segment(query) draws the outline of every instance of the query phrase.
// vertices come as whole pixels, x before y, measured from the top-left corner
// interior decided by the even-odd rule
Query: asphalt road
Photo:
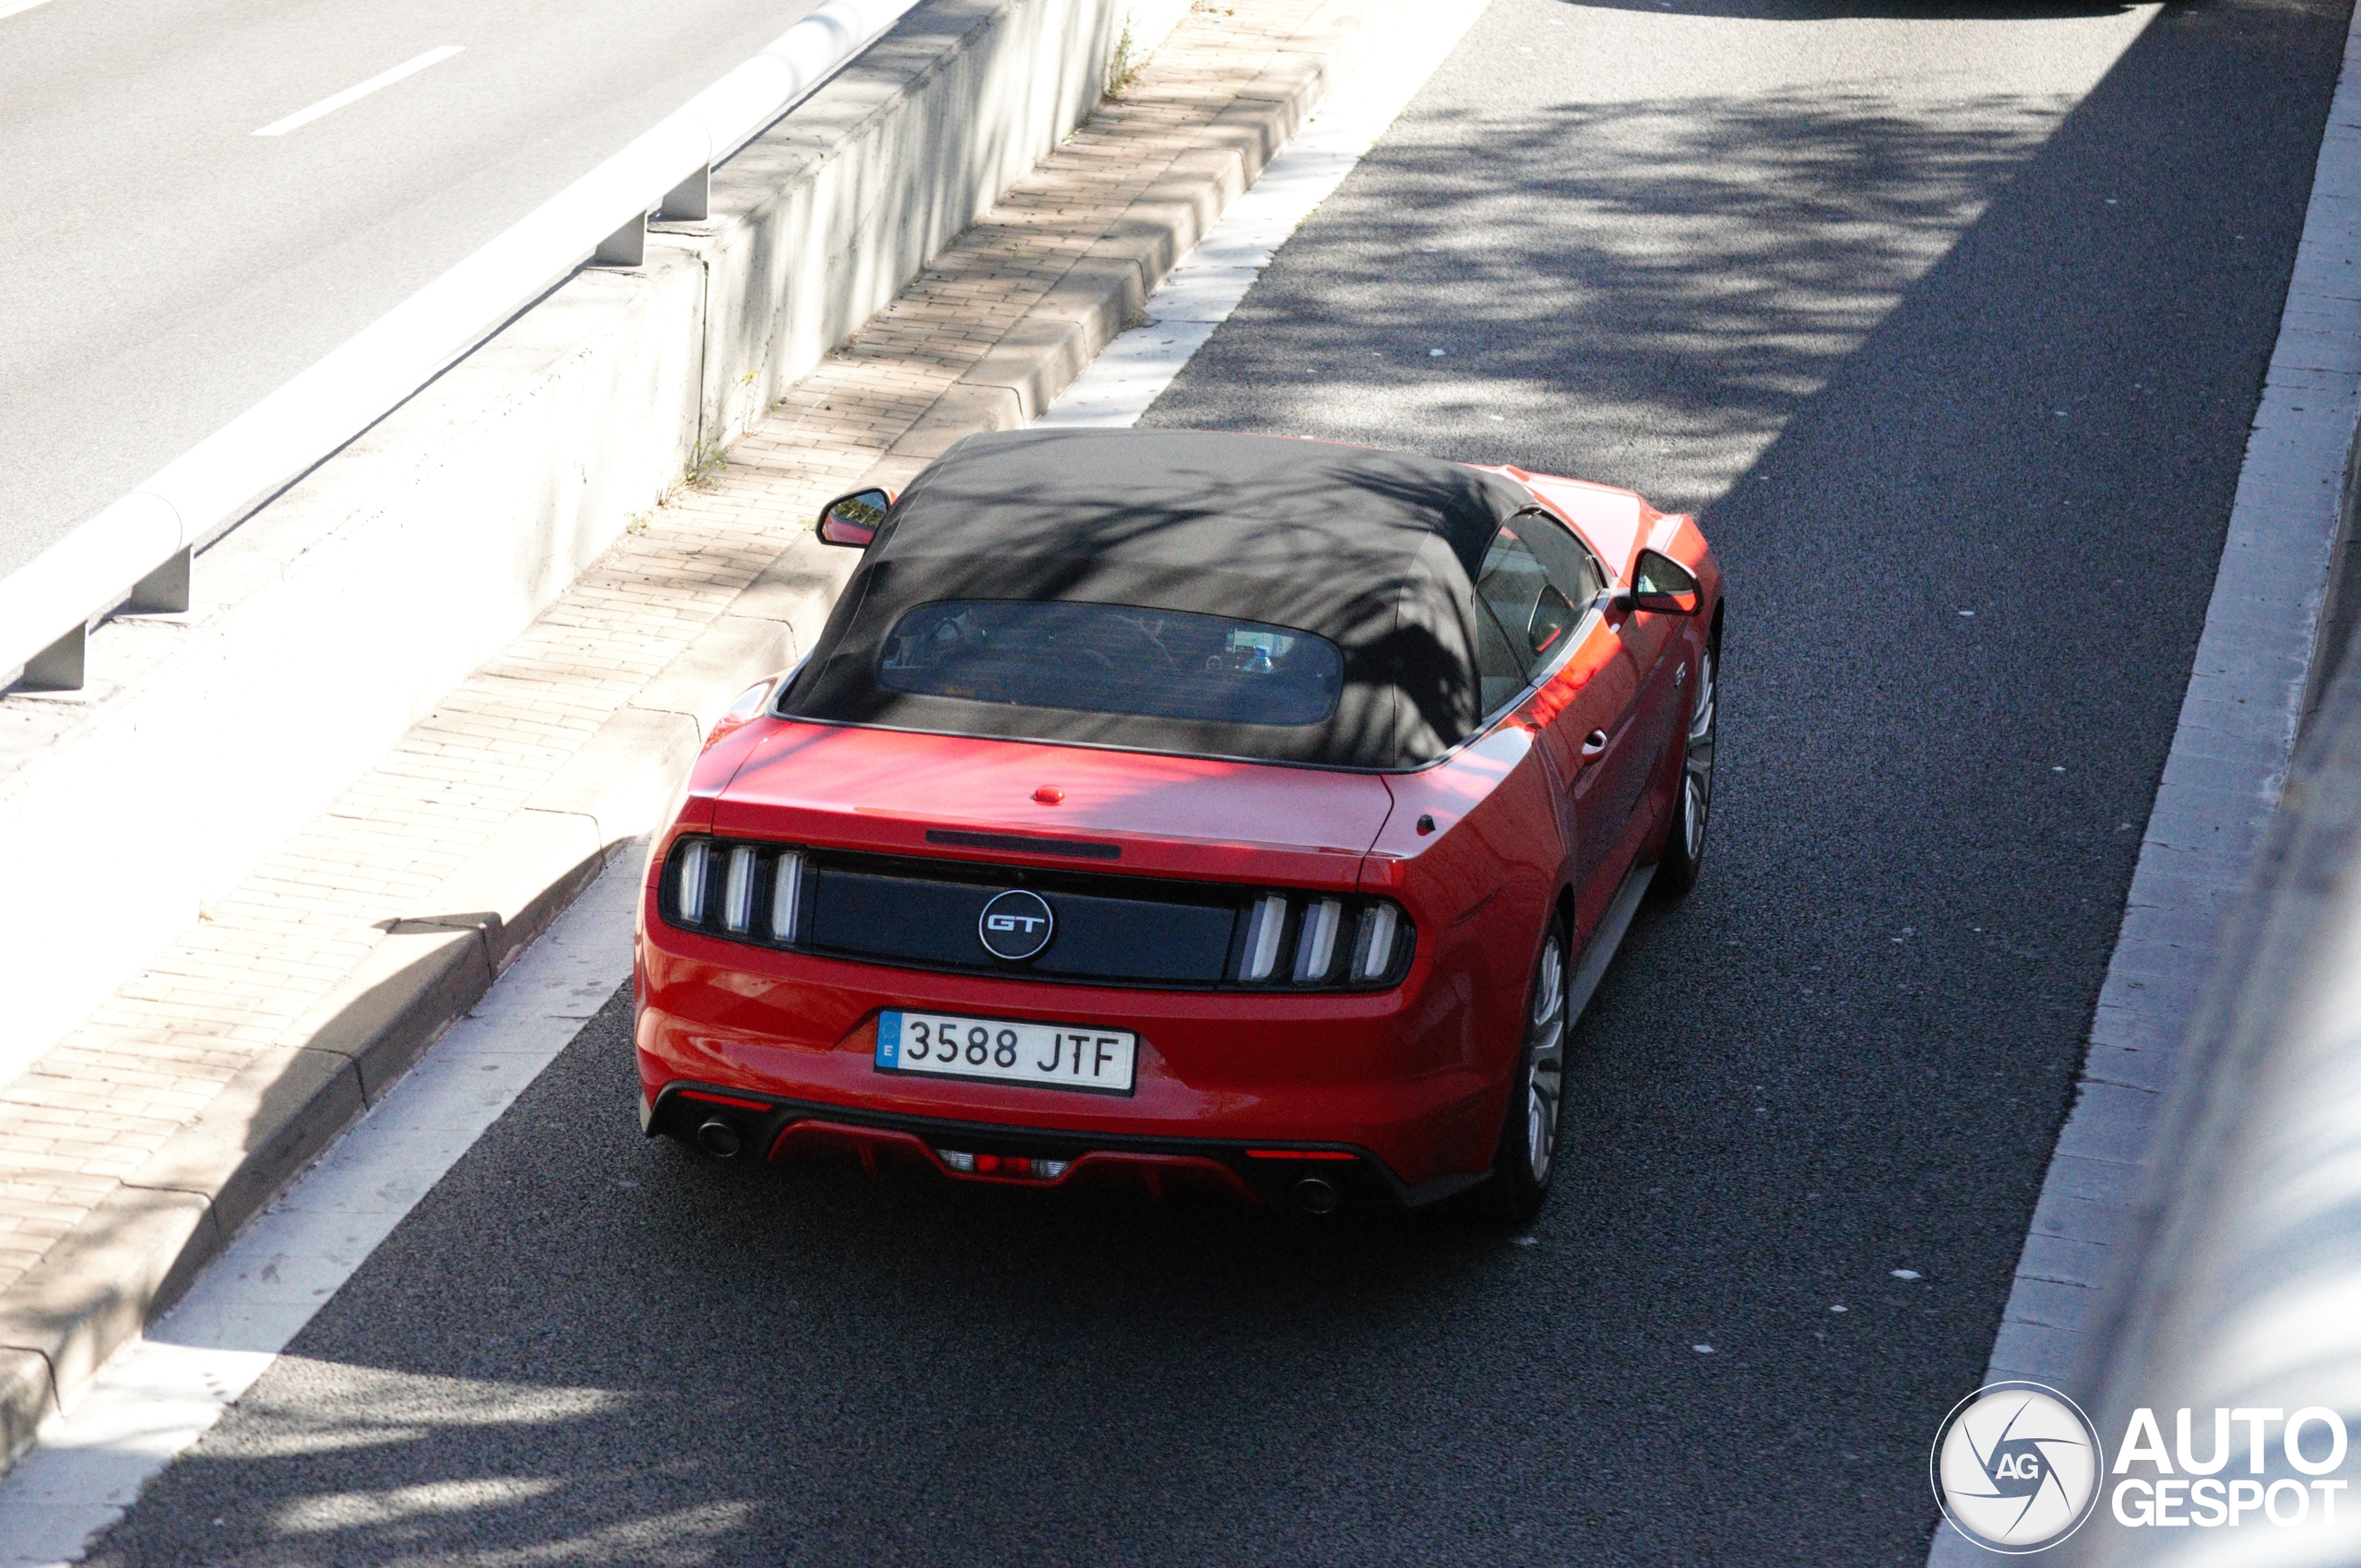
[[[1733,583],[1718,814],[1703,885],[1642,918],[1583,1026],[1572,1079],[1572,1157],[1529,1242],[1439,1217],[1315,1225],[1175,1198],[1163,1206],[979,1192],[844,1167],[738,1172],[637,1138],[620,997],[372,1257],[215,1431],[164,1474],[95,1554],[100,1563],[1442,1562],[1916,1564],[1934,1520],[1924,1455],[1943,1410],[1977,1383],[2074,1073],[2203,612],[2346,21],[2329,0],[2201,0],[2146,24],[2105,6],[1495,3],[1467,42],[1179,379],[1148,422],[1335,435],[1601,477],[1702,511]]]
[[[160,7],[101,0],[49,0],[0,23],[0,186],[14,220],[0,231],[0,573],[6,574],[484,244],[792,26],[818,0],[203,0]],[[254,132],[439,47],[463,51],[297,129],[270,137]]]

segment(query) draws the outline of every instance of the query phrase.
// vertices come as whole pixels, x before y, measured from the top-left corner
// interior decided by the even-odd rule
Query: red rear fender
[[[1572,873],[1553,778],[1526,726],[1508,721],[1433,768],[1387,778],[1397,805],[1364,864],[1361,892],[1384,894],[1404,903],[1417,927],[1419,948],[1445,976],[1465,977],[1460,987],[1432,988],[1426,1004],[1456,1007],[1457,1060],[1490,1074],[1521,1041],[1518,1028],[1526,984],[1553,899]]]

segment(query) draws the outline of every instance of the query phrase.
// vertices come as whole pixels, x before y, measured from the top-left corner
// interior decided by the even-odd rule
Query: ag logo
[[[1054,929],[1054,919],[1049,904],[1038,895],[1021,888],[1002,892],[987,903],[979,918],[979,933],[981,944],[993,956],[1005,960],[1019,961],[1034,957],[1049,944]]]
[[[2078,1407],[2060,1393],[2036,1383],[2011,1381],[1986,1385],[1953,1408],[1939,1431],[1930,1456],[1930,1474],[1937,1499],[1949,1521],[1973,1543],[1997,1552],[2019,1554],[2039,1551],[2068,1538],[2089,1516],[2097,1500],[2104,1458],[2095,1431]]]

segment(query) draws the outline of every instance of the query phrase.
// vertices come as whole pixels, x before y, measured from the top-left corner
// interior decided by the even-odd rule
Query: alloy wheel
[[[1527,1078],[1526,1151],[1532,1178],[1536,1184],[1547,1182],[1552,1160],[1563,1084],[1566,1033],[1566,978],[1563,946],[1553,930],[1546,944],[1535,985],[1533,1004],[1528,1027],[1530,1068]]]
[[[1681,824],[1687,855],[1692,863],[1701,859],[1711,802],[1717,708],[1717,652],[1710,645],[1701,658],[1697,691],[1686,741],[1683,767]]]

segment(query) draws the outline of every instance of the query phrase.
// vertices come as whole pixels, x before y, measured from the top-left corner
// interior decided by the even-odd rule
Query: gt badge
[[[1021,961],[1034,957],[1049,944],[1054,931],[1054,918],[1049,904],[1038,895],[1023,888],[1002,892],[987,903],[979,920],[979,942],[991,955],[1007,961]]]

